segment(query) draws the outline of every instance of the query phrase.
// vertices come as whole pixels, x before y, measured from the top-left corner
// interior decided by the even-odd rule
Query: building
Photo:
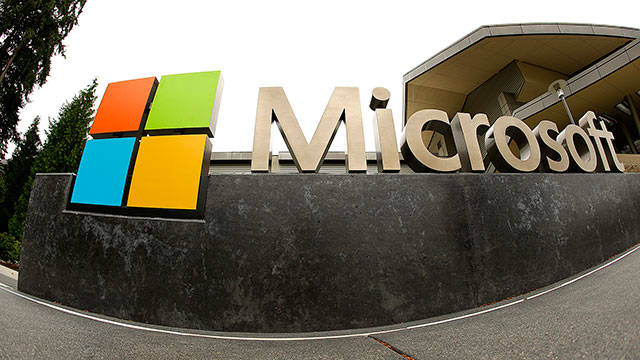
[[[640,174],[584,174],[520,173],[487,175],[483,173],[408,174],[380,176],[299,175],[290,153],[272,154],[272,172],[294,174],[281,176],[250,174],[251,152],[214,153],[210,162],[209,134],[187,132],[210,131],[216,102],[207,97],[196,130],[175,112],[168,112],[178,124],[142,138],[141,120],[152,99],[150,113],[167,103],[174,109],[188,109],[169,86],[154,93],[155,78],[148,78],[134,118],[135,136],[94,139],[89,181],[79,187],[82,164],[78,174],[37,174],[31,194],[22,243],[19,290],[57,303],[106,315],[159,325],[232,332],[312,332],[394,325],[474,308],[540,289],[596,266],[638,244],[640,210],[633,199],[640,197]],[[504,114],[519,117],[532,128],[543,119],[553,120],[561,130],[569,117],[555,92],[547,93],[550,82],[567,81],[566,98],[576,119],[591,109],[617,133],[616,151],[633,167],[640,130],[637,109],[640,70],[639,30],[604,26],[545,24],[482,27],[405,75],[404,121],[421,109],[441,109],[451,118],[458,112],[485,113],[495,125]],[[450,156],[455,149],[445,126],[436,132],[422,125],[412,128],[411,143],[425,155],[422,141],[439,156]],[[344,153],[329,153],[320,173],[345,173]],[[377,173],[374,153],[358,159],[358,170]],[[122,101],[114,101],[114,123],[123,119]],[[274,108],[262,112],[262,120],[273,120]],[[137,187],[132,186],[141,165],[144,176]],[[501,152],[507,153],[505,133],[500,135]],[[84,186],[84,197],[75,202],[73,194]],[[326,153],[315,142],[315,160]],[[144,201],[130,201],[134,189]],[[181,74],[182,81],[191,82],[193,74]],[[121,91],[122,98],[130,98],[131,91]],[[358,101],[349,100],[352,113]]]
[[[556,94],[548,92],[548,86],[555,80],[566,79],[565,97],[571,112],[577,121],[587,110],[593,110],[616,136],[616,149],[628,171],[640,164],[640,120],[637,115],[640,102],[640,30],[631,28],[582,24],[512,24],[502,25],[482,26],[427,60],[404,75],[404,97],[403,118],[405,122],[415,112],[424,109],[438,109],[446,111],[451,119],[457,112],[486,113],[491,124],[502,115],[512,115],[526,122],[533,129],[541,120],[552,120],[561,131],[569,122],[568,115]],[[447,135],[426,131],[422,136],[431,151],[437,153]],[[445,148],[445,154],[455,153],[455,148]]]
[[[640,30],[622,27],[581,24],[511,24],[482,26],[422,63],[404,75],[403,114],[404,123],[413,113],[422,109],[438,109],[446,111],[451,119],[456,112],[485,113],[492,124],[501,115],[512,115],[523,120],[533,129],[543,119],[554,121],[560,130],[569,123],[568,115],[557,95],[547,91],[549,84],[555,80],[567,80],[566,99],[573,117],[577,119],[588,110],[594,110],[615,134],[617,151],[627,171],[640,171],[640,120],[637,115],[640,104]],[[213,152],[210,173],[250,173],[251,152],[218,153]],[[439,134],[426,129],[422,137],[432,152],[444,156],[456,153],[452,141],[445,141],[450,134]],[[328,153],[320,173],[345,173],[344,155],[340,153]],[[289,152],[274,154],[272,172],[297,173]],[[368,153],[368,173],[376,173],[375,153]],[[413,172],[402,161],[402,172]]]

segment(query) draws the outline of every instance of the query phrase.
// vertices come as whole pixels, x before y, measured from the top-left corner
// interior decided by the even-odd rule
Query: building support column
[[[638,153],[628,129],[625,123],[621,121],[619,123],[621,127],[628,144],[632,153],[634,154],[638,154]]]
[[[625,99],[629,105],[632,117],[634,121],[638,131],[638,134],[640,134],[640,119],[631,95],[627,95],[626,94]]]

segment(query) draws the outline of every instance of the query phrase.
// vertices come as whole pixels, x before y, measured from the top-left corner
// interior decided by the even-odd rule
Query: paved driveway
[[[0,270],[0,358],[76,358],[263,359],[522,359],[540,358],[633,359],[640,358],[640,249],[635,247],[623,257],[587,273],[540,291],[488,307],[428,320],[384,328],[312,334],[281,334],[269,341],[243,339],[263,336],[258,334],[234,334],[193,331],[133,323],[75,310],[30,297],[16,291],[15,275]],[[282,338],[312,336],[316,339],[296,340]]]

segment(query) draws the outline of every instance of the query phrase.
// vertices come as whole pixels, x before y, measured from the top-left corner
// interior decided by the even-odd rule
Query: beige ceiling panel
[[[431,102],[458,103],[465,100],[465,96],[464,94],[452,92],[437,88],[416,85],[410,84],[408,88],[408,99],[412,101],[427,102]]]
[[[596,52],[590,48],[574,42],[565,46],[560,46],[554,43],[548,44],[545,53],[551,56],[545,63],[540,62],[536,64],[564,74],[570,75],[586,67],[598,59]]]
[[[567,98],[568,103],[572,98],[581,99],[592,99],[593,105],[596,106],[601,104],[605,104],[614,102],[617,98],[619,102],[624,95],[624,93],[620,91],[613,86],[610,85],[608,81],[600,81],[580,91],[576,94]]]
[[[434,74],[445,76],[452,81],[463,82],[467,81],[470,82],[474,82],[481,81],[486,78],[488,74],[490,76],[494,74],[487,72],[480,72],[476,69],[469,67],[465,65],[457,64],[453,64],[450,66],[442,67],[434,70]]]
[[[523,49],[520,54],[514,56],[517,60],[536,65],[540,67],[565,74],[572,73],[581,66],[573,59],[567,55],[554,50],[547,45],[542,45],[536,48]]]
[[[622,46],[630,40],[627,38],[605,37],[590,37],[584,36],[583,39],[584,39],[583,44],[587,47],[592,49],[599,54],[608,53]]]
[[[631,39],[606,36],[558,34],[551,35],[523,35],[501,36],[486,38],[448,59],[409,82],[407,102],[407,115],[424,108],[433,108],[445,110],[451,117],[463,107],[465,96],[506,66],[515,59],[550,71],[546,75],[532,71],[530,76],[525,75],[525,85],[517,101],[528,102],[547,90],[547,83],[559,78],[558,73],[567,75],[575,73],[627,43]],[[561,104],[557,104],[541,113],[533,115],[529,120],[537,123],[546,116],[558,117],[563,120],[567,116]],[[610,86],[606,88],[592,89],[589,95],[601,99],[608,107],[612,93],[619,97],[620,90]],[[633,80],[628,79],[631,75],[627,74],[625,78],[619,80],[620,86],[627,88],[633,85]],[[581,101],[581,97],[576,97],[573,101],[577,111],[582,111],[586,104]],[[432,89],[412,94],[411,85],[423,86]],[[640,70],[640,62],[633,66]]]
[[[540,121],[545,120],[549,120],[554,122],[558,124],[558,128],[561,129],[569,123],[568,117],[564,108],[560,102],[524,120],[531,129],[535,128]]]
[[[454,81],[450,77],[437,74],[433,74],[429,73],[428,77],[423,77],[417,78],[409,84],[414,84],[423,86],[427,86],[458,93],[462,93],[464,94],[468,93],[469,86],[467,82]]]
[[[567,102],[576,121],[587,111],[591,110],[597,113],[615,113],[615,105],[619,103],[627,93],[632,92],[636,88],[640,88],[640,73],[640,59],[603,79],[572,95],[567,98]],[[533,115],[525,120],[528,125],[533,127],[542,120],[551,120],[564,125],[567,117],[566,113],[561,103],[557,103],[551,107]]]
[[[477,69],[485,74],[493,75],[496,71],[495,69],[501,69],[508,65],[513,59],[505,55],[493,52],[480,51],[471,56],[460,57],[459,59],[455,59],[457,63],[463,66],[470,66]]]
[[[597,113],[603,112],[596,106],[584,98],[577,97],[570,102],[568,104],[575,121],[577,122],[587,111],[594,111]],[[562,104],[558,103],[559,107],[560,108],[565,111],[565,116],[568,120],[568,115],[566,115],[566,111],[561,105]]]
[[[438,87],[445,90],[468,94],[470,92],[515,59],[565,74],[571,74],[595,61],[600,57],[625,43],[628,39],[608,37],[565,35],[526,35],[522,36],[509,36],[488,38],[454,56],[413,80],[410,83],[433,87]]]
[[[455,59],[434,69],[432,72],[444,75],[450,75],[458,73],[461,69],[463,71],[462,76],[477,76],[479,77],[486,76],[486,74],[493,74],[492,70],[487,70],[482,68],[477,65],[478,61],[470,61],[469,62],[470,58],[465,58],[466,61]]]
[[[628,65],[627,65],[606,77],[606,78],[602,80],[622,94],[634,93],[640,89],[640,59],[638,59]]]
[[[518,53],[529,48],[539,46],[545,43],[545,39],[539,37],[523,36],[517,37],[517,41],[512,41],[509,46],[501,50],[506,54],[513,55]]]
[[[441,103],[420,102],[408,101],[407,104],[407,117],[409,117],[416,112],[420,110],[427,109],[435,109],[445,111],[448,115],[451,119],[459,110],[462,106],[462,104],[458,104],[451,106],[445,106]]]
[[[596,61],[604,55],[602,54],[608,54],[623,44],[616,42],[611,46],[607,46],[604,48],[599,45],[595,45],[586,40],[567,42],[560,41],[562,39],[558,39],[548,45],[553,49],[566,54],[576,61],[582,68]]]
[[[563,74],[542,68],[541,67],[521,62],[516,62],[524,79],[524,83],[522,88],[516,99],[519,102],[527,103],[547,91],[549,84],[558,79],[567,79],[567,77]]]
[[[485,45],[484,49],[487,51],[495,52],[499,53],[503,53],[505,49],[509,48],[515,41],[514,36],[503,36],[501,37],[494,37],[485,39],[481,42],[486,44]]]
[[[590,62],[581,62],[572,57],[570,52],[563,51],[559,51],[548,45],[545,45],[544,48],[539,49],[539,53],[527,57],[523,57],[522,60],[556,72],[568,75],[575,72],[578,69],[584,68]]]

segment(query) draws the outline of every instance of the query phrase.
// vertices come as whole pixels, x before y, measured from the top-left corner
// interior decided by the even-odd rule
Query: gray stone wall
[[[154,324],[227,331],[288,332],[329,330],[375,326],[416,320],[475,307],[542,287],[594,266],[637,243],[640,232],[640,176],[631,174],[491,174],[301,175],[211,175],[209,179],[205,219],[199,220],[154,219],[67,212],[65,208],[73,175],[37,175],[30,201],[23,243],[19,290],[83,310]]]

